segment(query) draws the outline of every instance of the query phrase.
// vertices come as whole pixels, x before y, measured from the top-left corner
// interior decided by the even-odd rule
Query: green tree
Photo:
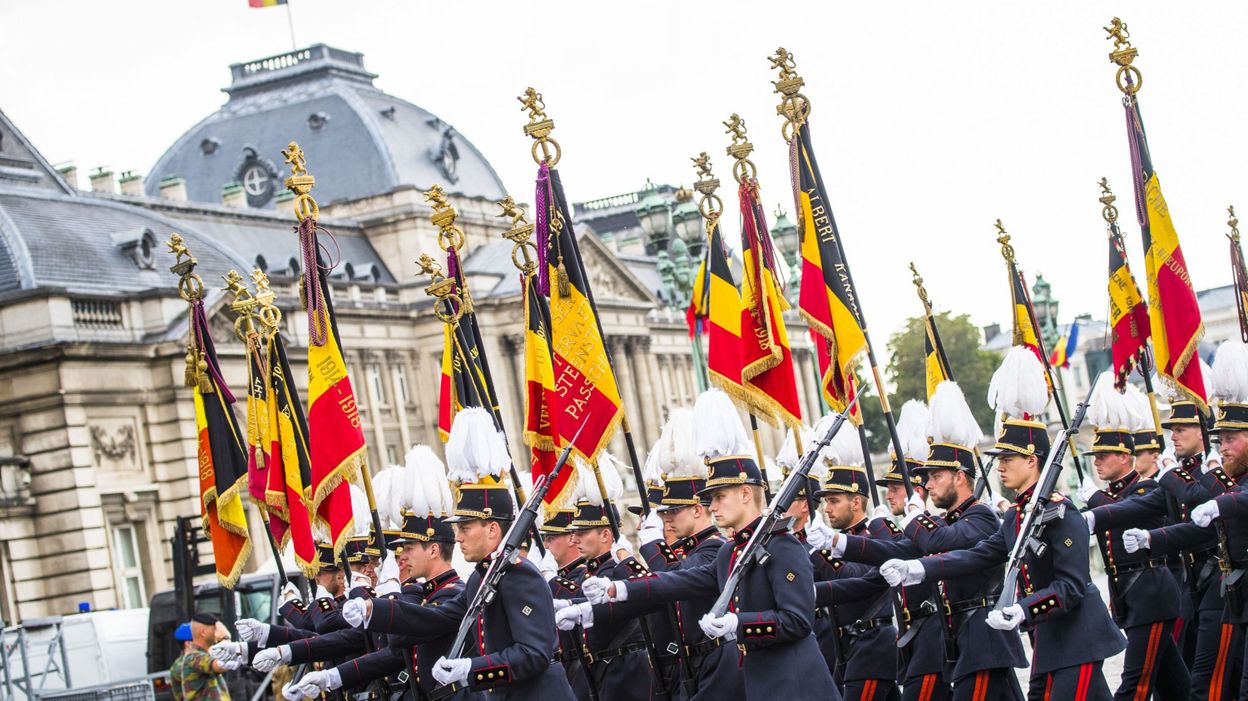
[[[965,314],[953,316],[946,312],[936,314],[936,322],[952,373],[961,387],[972,411],[985,433],[991,433],[993,425],[993,412],[986,402],[987,388],[992,375],[1000,361],[1000,355],[980,348],[980,331]],[[926,378],[925,335],[923,316],[908,319],[904,328],[891,336],[887,346],[888,354],[887,377],[892,386],[890,402],[895,418],[903,403],[910,399],[927,400]],[[861,386],[863,396],[860,401],[869,444],[873,452],[887,452],[890,440],[872,380],[867,376]]]

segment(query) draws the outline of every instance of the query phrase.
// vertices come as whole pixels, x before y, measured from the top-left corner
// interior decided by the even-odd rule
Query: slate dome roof
[[[316,199],[323,204],[381,194],[407,184],[424,190],[437,182],[449,192],[471,197],[502,199],[505,187],[486,159],[462,134],[427,110],[381,91],[372,84],[376,75],[365,70],[362,55],[318,44],[296,51],[231,66],[232,82],[225,90],[229,98],[222,107],[186,132],[156,161],[145,183],[147,195],[158,196],[161,180],[175,176],[185,180],[190,201],[220,203],[223,185],[240,182],[252,207],[268,206],[289,171],[282,161],[281,150],[293,139],[307,152],[311,172],[317,176]]]

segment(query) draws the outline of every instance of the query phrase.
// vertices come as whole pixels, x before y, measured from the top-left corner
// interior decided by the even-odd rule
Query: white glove
[[[994,609],[988,613],[986,621],[989,626],[995,629],[1005,631],[1012,630],[1018,627],[1023,619],[1023,612],[1021,606],[1017,604],[1012,604],[999,611]]]
[[[282,645],[275,648],[267,648],[259,651],[252,660],[251,666],[258,671],[262,673],[267,673],[273,670],[280,664],[288,664],[291,660],[291,651],[289,645]]]
[[[1133,553],[1141,549],[1149,549],[1151,537],[1148,531],[1143,529],[1134,528],[1125,530],[1122,536],[1125,549],[1127,553]]]
[[[905,507],[905,511],[908,513],[922,513],[926,508],[926,503],[923,497],[916,491],[908,497]]]
[[[643,521],[638,531],[638,542],[643,545],[663,540],[663,523],[657,511],[652,509],[649,514]]]
[[[233,671],[238,669],[242,665],[243,661],[241,658],[233,658],[227,661],[218,661],[224,670],[229,671]]]
[[[259,645],[263,646],[267,640],[269,632],[269,625],[261,622],[255,619],[247,618],[243,618],[236,621],[236,627],[239,633],[240,639],[245,642],[254,642]]]
[[[331,668],[323,671],[311,671],[305,674],[295,685],[294,691],[300,697],[308,699],[316,698],[322,693],[340,688],[343,684],[340,675],[336,669]],[[297,698],[292,696],[284,690],[283,694],[293,701]]]
[[[1220,507],[1215,498],[1195,506],[1191,512],[1190,516],[1192,521],[1200,527],[1205,528],[1209,527],[1214,520],[1220,517]]]
[[[291,681],[282,688],[282,696],[288,701],[301,701],[303,696],[299,689],[298,682]]]
[[[602,577],[589,577],[583,581],[581,585],[582,591],[591,604],[603,604],[613,602],[624,602],[627,598],[627,590],[623,583],[617,583]],[[610,595],[610,588],[615,585],[615,596]]]
[[[301,593],[298,587],[293,583],[288,581],[286,585],[283,588],[279,596],[282,603],[294,599],[298,599],[301,597]]]
[[[314,600],[325,599],[329,599],[333,600],[334,596],[326,589],[322,586],[318,584],[314,593]]]
[[[1179,465],[1176,457],[1174,453],[1172,445],[1167,445],[1166,449],[1162,452],[1158,459],[1159,471],[1158,478]]]
[[[366,624],[368,620],[370,613],[369,601],[365,599],[353,599],[345,602],[342,607],[342,619],[352,627],[358,628]]]
[[[588,628],[592,627],[593,623],[592,605],[587,602],[576,604],[564,607],[555,614],[556,625],[560,630],[567,631],[573,630],[578,625]]]
[[[554,610],[557,612],[567,607],[571,606],[573,602],[567,599],[558,598],[553,599]]]
[[[223,665],[231,661],[244,659],[247,653],[247,643],[243,642],[223,641],[212,645],[209,649],[209,653],[212,658]]]
[[[367,574],[360,572],[352,571],[350,588],[354,589],[358,587],[372,587],[372,579]]]
[[[613,560],[618,564],[633,556],[633,550],[631,545],[627,538],[622,538],[613,544],[612,549]]]
[[[547,581],[549,581],[557,576],[559,568],[556,559],[550,551],[546,550],[545,554],[541,556],[540,560],[536,563],[540,572]]]
[[[731,633],[735,633],[738,623],[738,618],[736,614],[730,612],[718,617],[714,617],[709,613],[703,616],[699,621],[699,626],[706,635],[711,638],[720,638]]]
[[[912,560],[890,559],[882,564],[879,569],[881,574],[890,586],[909,586],[921,583],[925,580],[925,571],[919,560]]]
[[[1086,504],[1088,501],[1099,489],[1096,484],[1089,479],[1084,481],[1080,486],[1077,492],[1080,499]]]
[[[880,504],[873,508],[871,515],[871,519],[881,518],[882,519],[887,519],[892,516],[890,508],[885,504]]]
[[[400,583],[400,574],[397,559],[393,552],[388,552],[378,572],[378,579],[379,585],[389,582]]]
[[[435,663],[432,673],[436,681],[442,685],[450,685],[465,681],[470,673],[472,664],[471,659],[462,658],[450,659],[442,657]]]
[[[813,519],[808,522],[806,530],[807,541],[814,549],[822,549],[828,546],[836,537],[836,533],[825,525],[818,519]]]
[[[1087,525],[1089,531],[1089,535],[1095,534],[1095,514],[1090,510],[1082,512],[1082,515]]]

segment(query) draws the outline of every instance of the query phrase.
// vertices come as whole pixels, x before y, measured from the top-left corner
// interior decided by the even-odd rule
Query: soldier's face
[[[845,529],[856,523],[860,516],[853,507],[853,496],[846,494],[834,493],[825,496],[823,501],[825,514],[831,527],[838,529]]]
[[[587,530],[576,531],[571,534],[572,542],[583,557],[590,558],[596,558],[609,551],[612,540],[610,528],[595,528]]]
[[[407,581],[413,578],[421,576],[417,570],[418,553],[414,544],[409,543],[396,547],[396,562],[399,568],[401,581]]]
[[[1248,466],[1248,431],[1223,431],[1219,433],[1220,443],[1219,450],[1222,458],[1223,468],[1230,475],[1237,476],[1245,471]]]
[[[543,544],[558,564],[563,566],[574,560],[579,556],[579,552],[572,543],[572,534],[564,533],[557,534],[545,534],[542,536]]]
[[[927,489],[935,506],[942,509],[950,509],[957,505],[958,495],[955,482],[958,471],[950,469],[931,470],[928,478]]]
[[[1136,470],[1143,478],[1151,478],[1157,473],[1158,469],[1157,463],[1160,453],[1154,450],[1146,450],[1136,454],[1134,464]]]
[[[904,513],[904,509],[907,497],[905,490],[904,485],[899,483],[888,483],[886,491],[886,500],[893,515],[900,515]]]
[[[1098,478],[1105,482],[1109,482],[1119,479],[1128,473],[1131,467],[1131,456],[1121,453],[1098,453],[1093,456],[1093,465]]]
[[[1024,456],[1017,454],[1004,454],[997,460],[997,470],[1003,486],[1012,490],[1024,490],[1036,482],[1038,478],[1038,458],[1034,456]]]
[[[726,487],[712,491],[710,510],[718,525],[722,528],[739,529],[749,524],[745,516],[753,516],[752,511],[747,510],[747,505],[753,505],[753,491],[746,487]]]
[[[675,539],[683,538],[694,534],[697,530],[697,521],[695,511],[701,507],[689,506],[666,509],[659,514],[664,524],[665,538],[669,531]]]
[[[1176,425],[1171,430],[1171,439],[1176,457],[1180,458],[1187,458],[1201,453],[1204,447],[1200,428],[1195,425]]]
[[[798,496],[793,502],[785,513],[785,516],[794,519],[793,528],[798,529],[805,527],[809,520],[809,506],[804,496]]]
[[[457,541],[465,558],[469,562],[480,562],[496,549],[501,540],[501,527],[494,521],[474,520],[454,524]]]

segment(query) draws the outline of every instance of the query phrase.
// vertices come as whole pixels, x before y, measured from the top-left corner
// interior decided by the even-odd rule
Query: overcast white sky
[[[534,171],[516,97],[529,84],[543,92],[565,154],[560,166],[571,197],[580,201],[637,189],[648,179],[688,184],[694,179],[689,157],[707,149],[722,179],[730,181],[722,122],[734,110],[746,118],[769,211],[781,203],[792,212],[787,171],[767,56],[780,44],[794,53],[815,110],[811,119],[817,152],[876,344],[919,310],[906,264],[916,260],[938,308],[969,313],[977,324],[1009,321],[1007,290],[992,221],[1004,219],[1025,270],[1050,279],[1065,322],[1081,311],[1105,317],[1106,246],[1095,181],[1107,175],[1119,196],[1132,264],[1142,282],[1142,252],[1130,202],[1129,165],[1123,115],[1103,28],[1116,13],[1129,23],[1144,79],[1141,101],[1155,162],[1198,289],[1230,283],[1224,235],[1227,203],[1248,203],[1243,161],[1248,3],[1199,3],[1199,12],[1172,2],[783,2],[405,2],[378,0],[291,0],[299,45],[321,42],[363,53],[381,88],[437,113],[480,148],[518,199],[531,203]],[[229,65],[291,49],[285,8],[248,9],[246,0],[65,0],[42,2],[0,1],[0,106],[52,161],[146,171],[178,136],[223,103]]]

